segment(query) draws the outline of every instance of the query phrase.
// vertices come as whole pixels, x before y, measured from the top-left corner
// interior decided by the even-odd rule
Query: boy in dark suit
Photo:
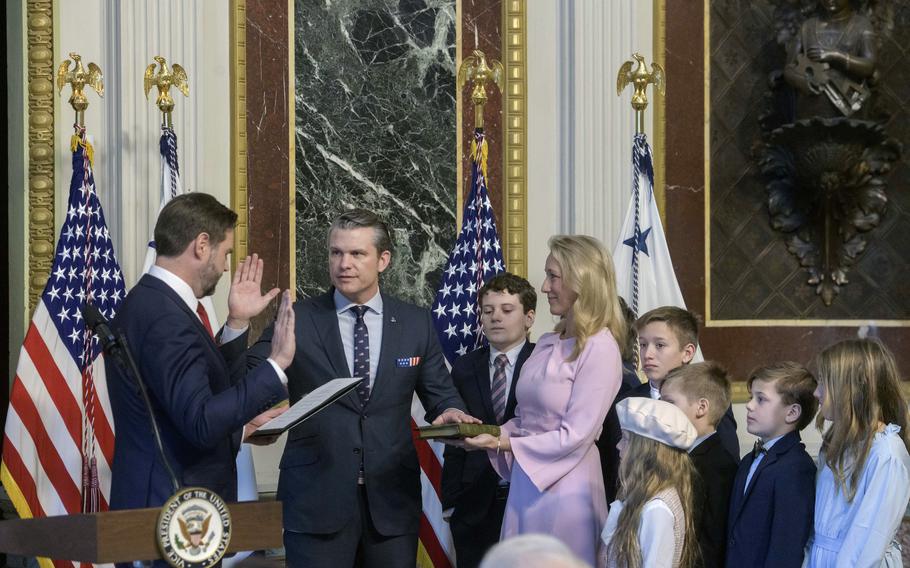
[[[692,361],[698,349],[698,321],[693,313],[675,306],[664,306],[649,311],[639,317],[635,324],[639,340],[639,354],[642,370],[649,380],[626,395],[661,399],[661,385],[669,372]],[[734,460],[739,460],[740,449],[736,429],[736,424],[732,411],[732,406],[728,406],[717,427],[717,432],[723,446]]]
[[[726,559],[726,567],[798,567],[802,565],[805,546],[813,526],[816,467],[800,439],[799,432],[811,422],[819,406],[813,395],[817,382],[804,366],[791,362],[783,362],[753,371],[747,382],[751,398],[747,406],[747,430],[759,438],[752,453],[743,457],[736,475],[730,505]]]
[[[694,524],[701,555],[696,565],[707,568],[720,568],[724,566],[727,524],[730,496],[738,464],[723,447],[716,431],[717,425],[731,403],[731,388],[728,373],[722,366],[714,362],[703,362],[682,366],[670,372],[664,380],[661,389],[661,399],[680,408],[696,428],[698,436],[689,454],[697,474],[693,481],[696,503],[703,504],[694,510]]]
[[[454,383],[467,407],[467,412],[488,424],[502,424],[514,416],[516,404],[515,391],[522,366],[535,346],[526,339],[534,320],[537,295],[527,280],[509,273],[501,273],[490,280],[479,291],[478,298],[481,308],[481,323],[489,345],[466,354],[455,361],[451,371]],[[509,486],[494,471],[485,452],[469,452],[447,444],[445,451],[442,478],[442,504],[445,509],[453,508],[450,522],[459,568],[470,568],[478,566],[486,551],[498,542]]]

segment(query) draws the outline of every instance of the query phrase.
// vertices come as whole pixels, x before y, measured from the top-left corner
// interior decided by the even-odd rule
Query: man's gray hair
[[[542,534],[528,534],[511,538],[501,542],[491,548],[482,561],[480,568],[590,568],[589,564],[580,559],[561,541],[551,536]]]

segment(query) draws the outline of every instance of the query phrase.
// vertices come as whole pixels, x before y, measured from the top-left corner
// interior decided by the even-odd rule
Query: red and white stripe
[[[82,442],[84,438],[83,377],[61,338],[43,302],[39,302],[20,352],[5,429],[2,471],[3,482],[20,515],[36,517],[80,513],[82,506]],[[96,392],[94,447],[102,496],[101,509],[106,510],[110,493],[114,438],[113,420],[106,385],[104,362],[102,354],[94,361],[92,371]],[[54,562],[58,566],[73,565],[68,562]]]
[[[444,444],[417,439],[416,427],[428,425],[424,420],[425,410],[415,394],[411,407],[413,438],[420,465],[421,473],[422,512],[420,521],[417,568],[452,568],[455,564],[454,546],[448,522],[443,519],[441,500],[441,482]]]

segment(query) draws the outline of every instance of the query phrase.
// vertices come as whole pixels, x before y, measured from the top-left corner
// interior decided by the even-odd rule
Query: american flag
[[[447,261],[442,283],[433,306],[433,319],[447,362],[451,365],[457,357],[481,346],[486,341],[480,330],[477,293],[487,279],[505,270],[501,247],[487,190],[486,174],[488,149],[482,129],[476,129],[472,146],[472,183],[469,196],[465,203],[461,231]],[[414,437],[421,468],[423,511],[419,532],[418,567],[423,568],[440,568],[453,566],[454,548],[448,525],[443,519],[440,499],[443,447],[441,443],[420,440]],[[424,409],[415,395],[412,407],[414,426],[423,424]]]
[[[20,516],[24,518],[49,516],[106,510],[109,495],[114,444],[114,431],[106,383],[103,356],[97,339],[85,326],[80,309],[83,304],[92,303],[110,320],[125,295],[124,282],[97,194],[92,169],[93,149],[83,128],[76,126],[76,134],[72,137],[73,172],[65,221],[59,236],[50,276],[34,314],[21,349],[6,423],[0,477]],[[69,566],[73,563],[41,559],[42,566]]]
[[[505,270],[502,252],[486,182],[486,168],[488,148],[481,129],[476,129],[472,146],[472,182],[470,194],[465,204],[461,231],[448,259],[442,282],[432,309],[437,332],[446,357],[450,364],[458,357],[483,345],[485,339],[480,330],[479,315],[480,309],[477,303],[477,293],[487,279]]]

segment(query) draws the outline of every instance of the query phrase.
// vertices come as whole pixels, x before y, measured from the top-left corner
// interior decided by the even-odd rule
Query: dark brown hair
[[[223,241],[228,230],[233,228],[237,220],[237,214],[217,201],[214,197],[208,194],[193,192],[177,196],[167,203],[160,213],[154,231],[155,246],[157,254],[164,257],[176,257],[183,253],[191,242],[203,233],[208,234],[210,244],[215,247]]]
[[[532,310],[536,310],[537,300],[537,294],[533,287],[526,279],[508,272],[503,272],[498,274],[486,282],[480,289],[477,296],[479,305],[482,308],[485,295],[490,291],[501,292],[517,295],[522,305],[525,314]]]
[[[814,395],[817,384],[816,379],[804,365],[789,360],[754,369],[747,380],[747,386],[750,392],[754,381],[759,380],[773,385],[785,405],[799,404],[801,408],[801,414],[797,424],[797,429],[802,430],[812,421],[818,410],[818,402]]]

